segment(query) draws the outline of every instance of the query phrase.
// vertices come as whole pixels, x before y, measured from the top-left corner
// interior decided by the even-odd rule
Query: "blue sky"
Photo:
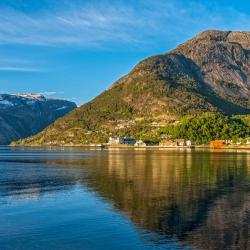
[[[210,0],[197,1],[187,0],[115,0],[101,0],[97,1],[85,0],[0,0],[0,93],[30,92],[41,93],[54,98],[58,97],[70,99],[80,105],[94,97],[107,88],[116,80],[131,70],[133,66],[141,60],[150,55],[164,53],[198,33],[207,29],[238,30],[250,31],[250,1],[220,0],[216,1]]]

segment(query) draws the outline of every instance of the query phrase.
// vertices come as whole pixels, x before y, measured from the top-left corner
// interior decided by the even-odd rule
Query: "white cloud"
[[[74,44],[84,46],[94,46],[94,47],[103,42],[113,41],[126,42],[134,42],[136,39],[134,35],[134,31],[141,26],[144,26],[146,21],[142,24],[140,19],[136,20],[136,14],[133,9],[125,8],[122,6],[118,6],[114,7],[98,5],[99,6],[74,6],[68,7],[63,10],[38,14],[35,16],[25,14],[22,12],[11,9],[0,9],[0,43],[15,44],[46,45]]]
[[[39,92],[39,94],[47,96],[51,96],[60,94],[64,94],[64,91],[46,91],[42,92]]]
[[[212,7],[195,1],[180,1],[146,0],[142,1],[138,0],[133,6],[125,1],[114,2],[98,1],[94,2],[90,1],[62,1],[60,7],[39,12],[26,14],[24,12],[9,8],[0,8],[0,44],[14,44],[37,45],[55,46],[70,45],[88,47],[112,47],[114,44],[136,46],[142,46],[146,44],[157,44],[157,40],[173,41],[186,38],[204,29],[249,29],[249,15],[238,12],[230,7],[219,8],[215,2]]]
[[[12,57],[0,57],[0,72],[47,72],[48,70],[39,66],[33,61],[27,59],[23,59],[16,57],[10,56]],[[39,64],[41,64],[40,62]]]
[[[0,66],[0,71],[4,71],[6,72],[10,71],[15,72],[44,72],[44,70],[37,68],[23,67],[7,66]]]
[[[46,91],[44,92],[43,92],[38,93],[42,95],[49,96],[56,95],[58,93],[54,91]]]

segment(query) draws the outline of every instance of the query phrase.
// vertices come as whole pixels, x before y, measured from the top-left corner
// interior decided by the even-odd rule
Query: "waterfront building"
[[[140,140],[136,141],[137,142],[133,145],[135,146],[140,147],[145,147],[146,145],[146,143],[141,140]]]
[[[178,146],[176,141],[174,140],[162,140],[161,142],[160,140],[159,146],[166,147],[174,147]]]
[[[210,147],[217,148],[223,147],[223,146],[227,145],[225,140],[214,140],[210,142]]]
[[[120,144],[134,145],[136,142],[136,140],[132,138],[124,137],[109,137],[109,140],[108,144],[111,145],[122,145]]]
[[[187,140],[186,142],[186,146],[194,146],[195,144],[195,142],[191,140]]]

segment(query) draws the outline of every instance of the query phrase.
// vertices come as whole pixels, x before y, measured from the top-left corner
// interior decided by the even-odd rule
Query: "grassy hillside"
[[[250,121],[250,115],[246,116],[232,116],[234,117],[225,116],[220,113],[206,113],[202,114],[188,115],[179,118],[179,121],[169,121],[166,123],[157,123],[152,120],[138,120],[134,122],[126,122],[126,126],[124,126],[125,122],[121,122],[123,126],[117,126],[118,122],[110,122],[109,126],[98,127],[94,125],[90,128],[87,124],[83,126],[84,122],[80,121],[71,120],[71,128],[68,123],[64,123],[65,119],[61,123],[60,119],[47,129],[38,134],[37,135],[18,142],[19,145],[66,145],[70,145],[73,141],[75,145],[82,145],[92,143],[103,143],[107,142],[110,135],[126,136],[131,137],[149,142],[158,142],[164,138],[181,138],[193,140],[198,144],[206,144],[215,139],[231,139],[235,140],[239,138],[243,138],[250,137],[250,125],[244,122],[246,120]],[[74,111],[69,117],[75,116]]]
[[[64,144],[80,144],[100,143],[107,142],[109,135],[115,135],[132,136],[138,139],[142,139],[148,141],[158,141],[161,139],[159,133],[159,127],[166,126],[179,120],[186,115],[200,115],[206,112],[218,112],[227,113],[227,111],[233,111],[241,113],[247,112],[245,109],[222,99],[202,83],[188,76],[180,75],[162,77],[160,73],[156,74],[151,70],[145,75],[136,72],[129,76],[129,79],[118,81],[117,83],[90,102],[75,110],[64,117],[58,120],[42,132],[35,136],[24,140],[18,143],[31,145]]]
[[[206,143],[209,139],[239,137],[249,136],[248,125],[249,119],[247,115],[250,114],[249,99],[250,84],[248,80],[250,73],[249,54],[245,49],[247,41],[238,40],[242,45],[234,43],[236,38],[229,37],[230,32],[216,31],[208,31],[183,44],[175,50],[166,54],[154,56],[146,59],[141,62],[128,74],[116,82],[107,90],[102,93],[90,102],[85,104],[64,117],[58,120],[36,136],[17,142],[26,145],[61,145],[70,144],[77,145],[106,142],[110,135],[124,135],[150,141],[158,141],[163,137],[164,129],[173,137],[183,137],[195,140],[199,143]],[[232,115],[246,115],[238,117]],[[212,113],[208,116],[207,112]]]

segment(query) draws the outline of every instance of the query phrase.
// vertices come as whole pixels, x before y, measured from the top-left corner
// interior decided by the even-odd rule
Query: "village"
[[[109,140],[107,144],[102,144],[103,146],[116,147],[124,147],[128,146],[139,147],[151,147],[172,148],[181,148],[188,147],[186,148],[201,147],[221,148],[228,147],[238,147],[242,146],[249,147],[250,149],[250,138],[246,138],[242,139],[242,138],[235,140],[213,140],[207,145],[196,145],[195,141],[183,139],[166,139],[162,140],[158,143],[146,142],[142,140],[137,140],[133,138],[117,136],[113,137],[109,137]]]

